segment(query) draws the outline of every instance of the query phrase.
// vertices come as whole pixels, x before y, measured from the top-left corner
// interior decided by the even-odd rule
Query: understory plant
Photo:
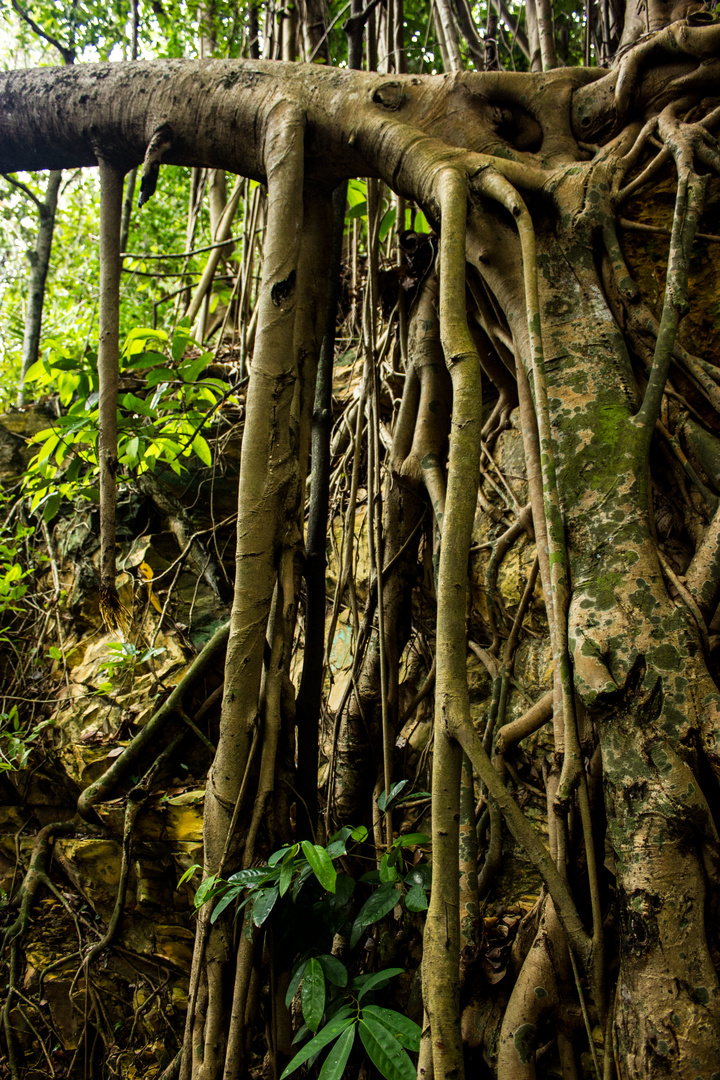
[[[374,1066],[388,1080],[412,1080],[417,1071],[407,1052],[419,1051],[421,1030],[416,1023],[398,1011],[376,1005],[372,996],[405,970],[398,966],[354,975],[345,962],[329,950],[329,943],[341,936],[352,950],[362,943],[366,932],[401,904],[410,913],[427,910],[431,875],[428,863],[406,864],[408,853],[430,840],[424,833],[408,833],[396,837],[383,854],[378,867],[355,878],[334,864],[348,855],[348,844],[361,845],[368,839],[367,828],[346,826],[334,835],[325,847],[306,840],[277,849],[264,866],[240,870],[226,878],[211,875],[202,882],[194,896],[195,910],[213,902],[211,923],[215,923],[225,910],[234,905],[236,917],[247,907],[244,931],[249,937],[257,927],[271,925],[277,953],[294,957],[284,1003],[289,1009],[297,995],[302,1021],[293,1043],[304,1043],[282,1074],[283,1079],[330,1047],[320,1071],[321,1080],[339,1080],[358,1038]],[[371,886],[371,893],[358,909],[354,901],[357,882]],[[179,885],[190,879],[199,866],[192,866],[182,875]]]
[[[155,470],[159,462],[179,475],[192,455],[209,468],[213,458],[205,433],[220,404],[229,400],[228,385],[218,378],[202,376],[213,354],[199,350],[186,327],[180,325],[170,337],[164,331],[140,326],[129,332],[120,353],[120,380],[127,389],[118,396],[118,463],[120,474],[136,475]],[[32,441],[39,448],[30,465],[26,482],[32,513],[41,513],[46,522],[55,518],[62,498],[98,498],[98,467],[99,381],[96,350],[87,349],[81,359],[69,353],[59,340],[47,340],[43,356],[27,372],[27,382],[35,385],[36,394],[56,394],[62,412],[49,426],[36,434]]]

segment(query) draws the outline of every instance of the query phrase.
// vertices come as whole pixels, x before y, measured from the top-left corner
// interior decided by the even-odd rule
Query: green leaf
[[[172,373],[168,369],[158,367],[149,371],[146,378],[146,385],[149,387],[156,387],[163,384],[169,385],[168,380],[172,377]]]
[[[182,379],[186,382],[195,382],[202,371],[207,365],[209,361],[213,357],[211,353],[206,352],[199,357],[184,363],[178,369]]]
[[[363,1015],[359,1023],[360,1036],[368,1055],[375,1066],[387,1080],[416,1080],[416,1070],[410,1058],[397,1039],[380,1023],[372,1017]]]
[[[385,985],[393,978],[403,973],[404,968],[387,968],[367,976],[362,976],[354,980],[353,986],[358,990],[358,1002],[372,989],[378,989]]]
[[[431,229],[428,221],[425,215],[422,211],[418,211],[415,217],[415,231],[419,233],[430,233]]]
[[[166,358],[163,354],[156,351],[143,351],[138,354],[134,355],[126,360],[123,366],[125,370],[140,370],[166,364]]]
[[[121,399],[122,406],[128,411],[137,415],[148,417],[154,417],[155,413],[150,404],[143,399],[131,393],[126,393]]]
[[[213,875],[201,882],[195,895],[194,900],[195,909],[199,909],[212,895],[217,883],[217,877]]]
[[[41,359],[33,363],[28,370],[25,377],[25,381],[47,381],[47,376],[50,375],[50,369],[45,360]]]
[[[384,791],[378,799],[378,807],[383,813],[407,785],[409,780],[402,780],[391,786],[389,794]]]
[[[321,965],[328,980],[333,984],[339,987],[345,987],[348,983],[348,973],[344,964],[335,957],[329,954],[321,954],[317,959]]]
[[[252,915],[252,921],[255,926],[259,927],[267,920],[278,898],[279,894],[277,886],[259,892],[253,904]]]
[[[394,908],[400,899],[398,891],[392,883],[384,883],[376,892],[372,894],[362,907],[356,918],[351,931],[350,946],[354,948],[366,927],[378,921]]]
[[[294,849],[290,848],[287,852],[281,866],[279,885],[279,893],[281,897],[285,895],[292,881],[292,877],[295,870]]]
[[[286,995],[285,1003],[287,1008],[289,1008],[296,993],[308,962],[308,959],[300,961],[291,976]]]
[[[197,870],[202,870],[202,866],[199,864],[193,864],[183,873],[178,883],[178,890],[184,883],[192,878]]]
[[[173,336],[171,349],[173,360],[180,361],[186,348],[193,340],[188,331],[182,328],[177,328]]]
[[[148,341],[153,341],[163,344],[168,342],[168,335],[163,331],[148,327],[134,327],[128,333],[122,348],[122,353],[123,357],[128,357],[144,352],[144,344]]]
[[[429,843],[432,838],[425,833],[409,833],[397,837],[394,842],[394,846],[404,848]]]
[[[324,899],[324,905],[333,911],[337,911],[347,906],[355,890],[355,880],[348,875],[340,873],[337,877],[335,893],[328,896]]]
[[[405,883],[410,887],[414,885],[420,885],[426,890],[430,890],[432,877],[432,869],[429,863],[420,863],[411,868],[405,876]]]
[[[344,1031],[355,1024],[355,1018],[350,1015],[352,1009],[346,1005],[333,1017],[317,1035],[306,1044],[292,1060],[281,1075],[280,1080],[283,1080],[340,1035]]]
[[[138,461],[140,441],[139,436],[135,436],[127,441],[124,447],[124,455],[128,463],[132,465]]]
[[[368,1005],[363,1008],[363,1017],[370,1016],[383,1025],[407,1049],[414,1052],[419,1052],[422,1029],[412,1020],[395,1010],[386,1009],[375,1005]]]
[[[427,910],[428,906],[427,896],[423,887],[418,884],[414,884],[410,889],[405,898],[405,903],[406,907],[409,911],[418,912]]]
[[[367,218],[367,202],[363,201],[355,205],[348,210],[346,216],[348,219]]]
[[[214,907],[211,916],[211,923],[214,924],[226,908],[235,901],[236,901],[242,890],[238,888],[233,889],[229,889],[227,893],[222,897]]]
[[[58,660],[62,659],[62,651],[56,646],[50,646],[48,650],[48,655],[53,659]]]
[[[301,1004],[303,1017],[310,1030],[317,1031],[321,1021],[325,1006],[326,991],[324,971],[322,966],[317,959],[311,957],[306,967],[301,986]]]
[[[276,866],[279,862],[284,861],[289,851],[293,851],[293,854],[297,854],[299,850],[299,844],[295,844],[290,846],[285,846],[279,849],[270,856],[268,860],[268,866],[272,867]]]
[[[44,445],[34,459],[35,463],[39,463],[47,459],[53,452],[61,440],[59,435],[52,429],[45,438]]]
[[[345,1029],[330,1049],[319,1074],[319,1080],[338,1080],[342,1077],[354,1043],[357,1025],[353,1025]]]
[[[313,872],[320,883],[328,892],[335,893],[337,873],[333,865],[332,860],[325,848],[312,844],[308,841],[302,841],[302,850]]]
[[[198,434],[193,440],[191,445],[194,452],[207,467],[212,467],[212,454],[209,445],[203,436]]]
[[[53,493],[48,498],[43,509],[43,520],[47,523],[51,521],[55,516],[59,508],[61,500],[61,495],[58,493]]]
[[[291,895],[293,903],[295,903],[303,885],[313,873],[312,869],[309,864],[303,865],[303,867],[294,882]]]
[[[386,237],[395,222],[396,214],[396,207],[391,207],[384,215],[381,222],[379,230],[379,241],[382,242]]]
[[[230,876],[228,880],[230,884],[240,885],[246,888],[256,888],[268,881],[276,877],[277,872],[264,867],[258,867],[239,871]]]
[[[367,188],[366,181],[353,178],[348,181],[347,192],[347,198],[348,206],[352,207],[367,201]]]
[[[388,851],[382,858],[379,870],[380,881],[384,883],[397,881],[398,872],[391,857],[392,853]]]

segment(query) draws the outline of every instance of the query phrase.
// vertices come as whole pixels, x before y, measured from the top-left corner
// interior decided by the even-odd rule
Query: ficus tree
[[[119,266],[123,175],[142,164],[141,201],[161,198],[163,164],[232,172],[266,186],[267,198],[261,286],[257,300],[238,496],[236,569],[219,740],[207,783],[204,826],[205,874],[211,877],[254,862],[263,829],[280,842],[290,838],[290,807],[299,789],[298,829],[316,829],[320,689],[317,644],[326,629],[323,584],[327,394],[346,180],[369,177],[367,286],[361,347],[366,371],[356,419],[352,481],[357,492],[360,438],[367,417],[373,585],[362,622],[356,615],[357,678],[337,711],[327,816],[365,816],[371,794],[391,791],[398,724],[398,663],[412,620],[409,597],[426,520],[436,536],[432,796],[433,885],[424,936],[423,997],[426,1023],[418,1070],[439,1080],[464,1075],[459,987],[478,897],[468,870],[467,792],[482,785],[496,843],[503,823],[545,883],[531,949],[527,949],[502,1020],[496,1070],[502,1080],[536,1076],[535,1050],[543,1032],[554,1030],[564,1077],[577,1076],[568,993],[578,1001],[588,1029],[600,1032],[596,1065],[609,1078],[720,1076],[720,996],[717,943],[720,698],[713,673],[712,631],[720,590],[719,370],[679,329],[688,308],[715,299],[689,295],[690,265],[697,237],[710,233],[720,155],[714,132],[720,118],[720,24],[696,2],[606,4],[586,22],[578,67],[564,38],[555,39],[550,4],[528,3],[522,28],[502,4],[491,7],[481,36],[469,5],[436,2],[434,16],[445,74],[405,74],[402,4],[388,4],[366,40],[370,69],[381,45],[384,71],[359,70],[364,27],[373,12],[353,4],[347,67],[265,60],[142,61],[11,72],[0,76],[0,159],[3,171],[100,167],[100,449],[104,603],[113,617]],[[468,687],[468,568],[483,449],[492,446],[513,415],[521,431],[530,497],[502,542],[526,532],[538,547],[525,605],[540,580],[552,643],[553,690],[509,731],[479,735],[471,721]],[[207,906],[198,918],[181,1073],[182,1080],[230,1080],[247,1070],[247,1004],[257,943]],[[391,481],[380,499],[378,286],[379,204],[375,181],[423,212],[435,235],[413,307],[399,317],[405,388],[385,464]],[[657,309],[634,280],[623,245],[629,204],[662,180],[673,192],[671,221],[643,226],[668,249]],[[548,843],[532,825],[506,785],[503,755],[511,743],[551,720],[554,749],[547,768]],[[653,494],[673,477],[686,548],[671,555],[656,517]],[[505,695],[523,611],[510,634],[490,624],[486,657]],[[290,677],[303,575],[307,583],[305,671],[297,688]],[[516,39],[525,71],[499,69],[499,28]],[[324,44],[309,2],[300,8],[305,57]],[[107,775],[82,794],[82,813],[110,787]],[[303,518],[311,450],[313,479],[306,550]],[[462,70],[466,48],[477,70]],[[483,412],[483,390],[497,405]]]

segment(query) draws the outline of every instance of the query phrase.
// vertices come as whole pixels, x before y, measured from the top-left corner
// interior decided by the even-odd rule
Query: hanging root
[[[440,330],[444,353],[453,383],[453,410],[446,499],[437,590],[437,645],[436,712],[432,788],[432,819],[434,882],[426,924],[423,960],[423,997],[431,1025],[435,1076],[444,1076],[462,1060],[458,991],[460,940],[458,883],[460,795],[462,755],[455,738],[458,723],[470,723],[466,663],[465,597],[467,593],[467,570],[479,475],[481,413],[481,371],[478,355],[467,325],[465,291],[465,245],[468,190],[464,175],[448,168],[436,180],[441,213],[440,265]]]

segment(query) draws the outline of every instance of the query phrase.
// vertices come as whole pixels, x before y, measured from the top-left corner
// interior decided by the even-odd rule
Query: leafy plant
[[[225,910],[235,903],[236,913],[249,906],[248,931],[263,924],[282,908],[283,916],[273,922],[279,933],[291,934],[292,910],[308,901],[297,929],[312,946],[302,951],[292,969],[286,996],[287,1008],[298,993],[304,1023],[294,1042],[311,1037],[286,1068],[281,1080],[330,1046],[320,1072],[320,1080],[336,1080],[341,1077],[358,1036],[375,1067],[389,1080],[412,1080],[416,1070],[406,1051],[418,1051],[421,1031],[415,1023],[393,1009],[384,1009],[365,999],[404,970],[398,967],[352,977],[343,962],[316,944],[321,934],[312,932],[315,924],[327,930],[329,935],[343,931],[355,948],[367,928],[377,923],[400,903],[412,912],[426,909],[431,870],[425,863],[405,870],[404,852],[430,840],[424,833],[399,835],[384,855],[379,868],[364,875],[359,880],[376,887],[352,920],[349,910],[357,882],[348,875],[337,871],[334,862],[347,853],[347,843],[360,844],[367,839],[367,829],[344,827],[324,847],[304,841],[281,848],[270,857],[266,866],[242,870],[225,879],[210,875],[199,885],[194,900],[196,910],[214,900],[211,922],[215,922]],[[188,881],[200,866],[189,867],[178,884]]]
[[[10,772],[23,769],[27,764],[35,742],[43,730],[49,726],[50,721],[44,721],[31,728],[29,724],[22,724],[17,708],[14,704],[7,712],[0,712],[0,771]]]
[[[213,354],[206,352],[186,358],[186,350],[195,344],[186,327],[177,327],[171,341],[163,331],[140,327],[130,330],[120,354],[120,381],[134,388],[120,394],[118,414],[118,458],[120,466],[138,473],[155,470],[159,461],[180,475],[185,459],[194,454],[206,466],[212,466],[212,450],[202,432],[221,402],[230,396],[227,385],[219,379],[201,377]],[[31,366],[26,379],[40,392],[55,392],[66,412],[32,439],[39,449],[31,463],[25,486],[31,495],[30,512],[41,512],[47,522],[55,516],[62,498],[97,498],[98,391],[97,354],[86,349],[81,359],[67,353],[59,340],[49,340],[43,358]]]
[[[106,692],[112,688],[112,682],[122,681],[133,676],[136,668],[153,658],[162,654],[166,651],[165,647],[148,647],[143,649],[131,642],[111,642],[107,644],[107,649],[110,655],[101,669],[111,681],[100,685],[99,692]]]
[[[365,995],[380,988],[402,972],[403,968],[388,968],[370,975],[359,976],[350,983],[348,990],[351,1002],[340,1007],[326,1024],[295,1056],[283,1072],[280,1080],[284,1080],[306,1062],[313,1060],[327,1046],[331,1046],[320,1071],[320,1080],[340,1080],[358,1035],[371,1061],[387,1080],[415,1080],[416,1069],[406,1050],[418,1052],[420,1047],[421,1029],[410,1019],[395,1010],[380,1007],[370,1002],[362,1003]],[[307,960],[302,983],[311,987],[301,998],[305,1027],[299,1031],[295,1041],[299,1041],[310,1029],[315,1031],[324,1010],[324,997],[319,989],[324,966],[331,960],[348,975],[342,964],[334,956]],[[291,1002],[294,991],[292,981],[286,1002]],[[309,1018],[319,1018],[314,1029]],[[310,980],[308,968],[314,976]]]

